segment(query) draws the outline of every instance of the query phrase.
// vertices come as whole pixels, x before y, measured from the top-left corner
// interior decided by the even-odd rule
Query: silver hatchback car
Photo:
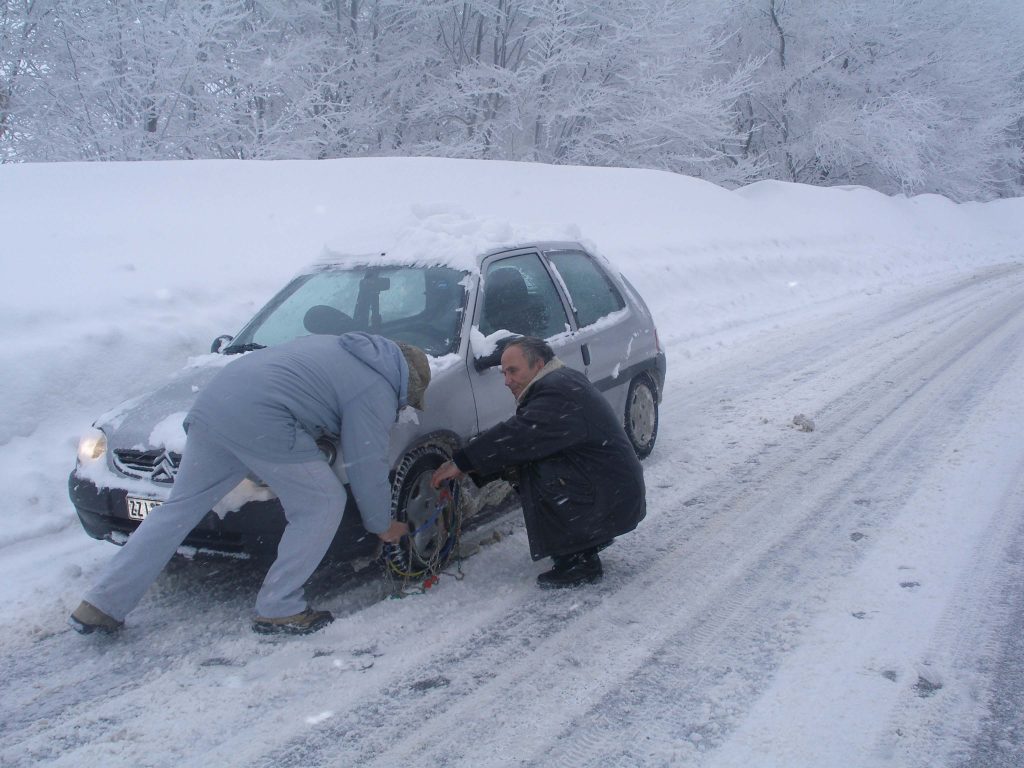
[[[334,334],[363,330],[419,346],[430,355],[433,379],[426,396],[426,409],[414,419],[399,419],[391,432],[392,513],[413,527],[412,554],[419,563],[433,561],[450,546],[460,524],[454,506],[428,484],[432,471],[475,434],[513,415],[516,405],[498,369],[502,338],[526,334],[546,338],[563,362],[584,372],[623,417],[625,429],[638,455],[645,458],[654,448],[666,364],[651,314],[635,289],[617,271],[576,242],[539,242],[484,253],[470,271],[444,265],[389,262],[386,256],[322,261],[290,281],[235,337],[219,336],[210,351],[152,394],[131,400],[97,420],[92,431],[81,440],[77,462],[69,481],[70,497],[87,534],[121,544],[153,508],[168,497],[185,440],[181,422],[199,388],[237,355],[311,333]],[[185,540],[186,547],[232,555],[273,555],[286,520],[273,493],[256,478],[248,478],[213,509]],[[336,560],[354,560],[372,555],[378,539],[365,533],[350,493],[349,504],[329,555]],[[324,453],[333,463],[335,446],[323,444]],[[344,482],[343,462],[335,462],[336,471]]]

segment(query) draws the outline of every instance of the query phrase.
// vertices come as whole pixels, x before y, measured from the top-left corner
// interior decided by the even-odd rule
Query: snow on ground
[[[1024,545],[1024,394],[1024,200],[958,205],[939,197],[891,198],[863,188],[821,189],[766,181],[731,193],[701,181],[659,172],[431,159],[319,161],[0,165],[2,384],[0,486],[7,502],[0,513],[0,631],[5,649],[0,759],[3,764],[362,765],[412,760],[431,765],[1020,765],[1024,760],[1019,714],[1024,671],[1010,631],[1024,622],[1017,564]],[[125,635],[109,645],[70,635],[61,622],[113,548],[82,533],[65,492],[78,434],[99,414],[152,386],[241,324],[299,268],[330,253],[410,248],[467,250],[508,237],[581,238],[622,269],[653,310],[670,364],[658,447],[646,466],[650,512],[640,529],[608,551],[608,576],[599,587],[572,594],[540,594],[514,513],[493,529],[510,534],[465,562],[467,577],[420,599],[380,602],[376,580],[326,575],[317,589],[342,619],[320,635],[283,644],[259,642],[245,626],[260,569],[237,563],[175,563],[131,618]],[[794,428],[797,412],[815,421],[813,433]]]

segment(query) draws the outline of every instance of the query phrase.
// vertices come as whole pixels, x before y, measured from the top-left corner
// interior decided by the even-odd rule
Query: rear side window
[[[589,325],[604,317],[625,307],[625,303],[620,293],[600,267],[586,254],[580,251],[566,250],[545,253],[560,275],[569,293],[577,315],[577,321],[580,327]]]

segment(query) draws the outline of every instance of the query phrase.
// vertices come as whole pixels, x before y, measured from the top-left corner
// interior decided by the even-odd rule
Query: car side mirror
[[[218,354],[233,340],[233,336],[229,335],[220,335],[213,340],[210,349],[211,353]]]
[[[500,365],[502,350],[500,347],[490,353],[479,357],[474,357],[473,363],[476,371],[481,372],[490,368]]]
[[[507,335],[498,340],[492,351],[474,357],[474,367],[478,373],[491,368],[500,365],[501,357],[508,344],[514,340],[522,336],[512,333],[506,331]]]

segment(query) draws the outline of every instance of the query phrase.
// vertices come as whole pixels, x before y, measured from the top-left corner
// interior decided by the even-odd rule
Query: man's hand
[[[401,538],[409,533],[409,528],[407,523],[393,520],[390,525],[387,531],[376,535],[385,543],[394,543],[400,540]]]
[[[459,479],[465,475],[453,461],[447,461],[432,473],[431,486],[436,489],[439,488],[442,483],[452,479]]]

